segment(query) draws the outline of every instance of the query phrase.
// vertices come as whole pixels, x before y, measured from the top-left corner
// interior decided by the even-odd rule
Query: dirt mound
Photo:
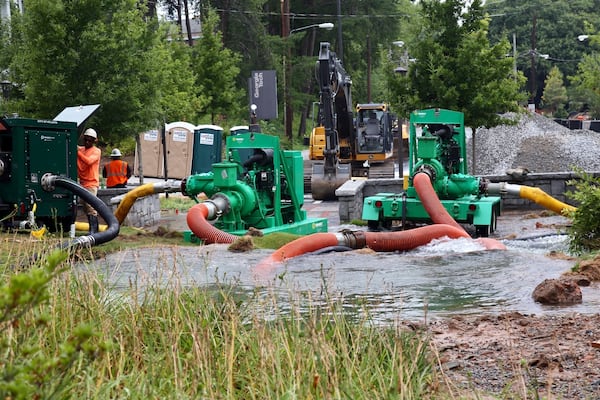
[[[458,317],[430,323],[429,330],[443,370],[458,392],[466,395],[460,398],[475,399],[487,398],[480,391],[494,394],[502,398],[524,398],[595,399],[600,395],[600,358],[598,354],[600,335],[600,315],[529,316],[515,313],[505,315],[462,318]]]

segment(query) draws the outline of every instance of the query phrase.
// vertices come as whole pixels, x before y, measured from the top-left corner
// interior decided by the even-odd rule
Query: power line
[[[401,13],[395,14],[366,14],[362,15],[352,14],[340,14],[295,13],[290,13],[290,19],[298,19],[309,20],[314,19],[339,18],[362,19],[360,18],[372,19],[410,17],[410,15]],[[269,12],[228,9],[216,9],[216,11],[221,12],[236,13],[240,14],[255,15],[281,17],[281,12]]]

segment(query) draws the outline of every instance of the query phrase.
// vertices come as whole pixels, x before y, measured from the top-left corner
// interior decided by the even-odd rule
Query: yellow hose
[[[571,206],[556,199],[552,197],[540,189],[535,187],[521,186],[519,193],[521,198],[531,200],[545,208],[555,212],[562,215],[575,211],[576,207]]]
[[[155,193],[155,189],[154,184],[150,183],[150,184],[141,185],[130,191],[125,194],[118,207],[114,214],[120,224],[124,221],[130,209],[138,198],[147,196]]]
[[[89,223],[87,222],[82,222],[79,221],[75,222],[75,229],[78,231],[89,231]],[[100,232],[104,231],[109,227],[105,224],[99,224],[99,230]]]
[[[121,201],[114,214],[120,224],[124,221],[129,211],[137,199],[145,196],[155,194],[155,189],[154,184],[150,183],[138,187],[126,193]],[[77,231],[89,231],[89,223],[85,222],[76,222],[75,227]],[[99,227],[99,231],[104,231],[107,229],[107,225],[101,224]]]

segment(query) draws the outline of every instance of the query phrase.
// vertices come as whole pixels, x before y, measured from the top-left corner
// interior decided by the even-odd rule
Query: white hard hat
[[[110,155],[110,157],[121,157],[122,155],[119,149],[118,148],[114,148],[116,149],[113,149]]]
[[[89,128],[84,132],[84,136],[88,136],[97,139],[97,134],[95,130],[91,128]]]

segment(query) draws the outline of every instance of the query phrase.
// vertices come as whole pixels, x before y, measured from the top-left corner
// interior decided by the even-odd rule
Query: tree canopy
[[[555,66],[562,72],[563,76],[571,76],[576,72],[578,64],[584,53],[589,53],[591,49],[578,39],[578,35],[586,33],[586,24],[600,27],[600,15],[598,11],[598,1],[594,0],[557,1],[553,0],[533,0],[525,2],[518,0],[504,0],[502,1],[487,1],[485,8],[491,16],[490,29],[490,39],[493,43],[506,40],[515,45],[513,50],[516,54],[516,66],[526,75],[528,82],[526,90],[534,104],[539,105],[544,87],[544,82],[551,68]]]
[[[498,113],[516,109],[520,98],[519,89],[521,77],[513,72],[512,60],[506,57],[509,47],[508,41],[503,41],[491,46],[487,37],[488,21],[485,17],[479,1],[474,1],[468,9],[462,0],[448,0],[443,3],[429,0],[422,2],[421,23],[415,35],[417,39],[411,49],[411,54],[414,58],[414,62],[410,63],[407,77],[391,77],[391,82],[399,96],[396,101],[397,108],[403,110],[405,116],[413,109],[436,107],[445,108],[464,112],[466,124],[475,128],[497,124],[500,120]]]
[[[479,2],[426,0],[414,3],[408,0],[384,0],[372,3],[359,0],[319,2],[303,0],[161,0],[159,4],[170,4],[174,14],[189,18],[202,18],[202,36],[192,41],[177,32],[181,25],[155,17],[154,2],[121,0],[29,0],[24,15],[14,12],[11,22],[0,25],[0,72],[2,80],[12,82],[11,97],[0,102],[0,112],[40,118],[53,118],[64,106],[101,103],[101,109],[91,122],[104,137],[131,135],[165,121],[184,120],[194,123],[214,121],[229,126],[247,120],[247,80],[252,70],[276,70],[278,78],[280,117],[265,127],[271,132],[283,132],[283,59],[289,57],[290,74],[285,81],[289,90],[298,134],[306,133],[313,103],[319,99],[313,73],[320,41],[329,41],[353,80],[353,98],[355,102],[379,101],[392,102],[392,110],[403,117],[416,108],[435,106],[464,111],[469,125],[489,125],[497,122],[496,113],[524,103],[529,91],[535,92],[536,105],[550,105],[549,100],[539,103],[552,66],[557,67],[566,79],[567,111],[586,106],[594,113],[600,113],[599,98],[594,72],[596,68],[594,40],[599,21],[594,0],[565,1],[535,0],[525,3],[513,0]],[[336,24],[333,30],[325,31],[313,26],[324,21]],[[589,35],[590,40],[576,41],[579,34]],[[525,86],[523,75],[536,77]],[[407,70],[405,77],[394,71]]]
[[[25,114],[45,118],[52,118],[66,106],[81,104],[101,104],[101,112],[92,120],[102,135],[120,135],[139,131],[158,118],[160,111],[157,93],[160,89],[160,84],[166,72],[159,56],[164,45],[154,24],[148,24],[143,17],[143,11],[138,8],[136,0],[85,0],[81,2],[57,0],[32,0],[27,3],[27,11],[23,17],[23,40],[19,47],[20,51],[11,66],[24,81],[23,90],[24,98],[19,111]]]

